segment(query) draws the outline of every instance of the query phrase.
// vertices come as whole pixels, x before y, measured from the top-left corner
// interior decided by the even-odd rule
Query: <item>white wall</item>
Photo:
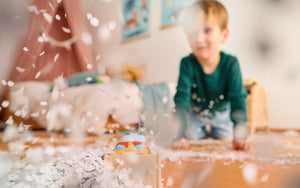
[[[300,43],[300,25],[299,21],[300,15],[299,1],[295,0],[283,1],[285,0],[223,0],[229,12],[230,20],[229,26],[231,31],[230,38],[222,49],[239,57],[244,77],[255,77],[265,86],[268,97],[270,118],[272,127],[296,127],[300,128],[299,108],[300,100],[298,96],[300,93],[300,58],[298,54],[298,47]],[[170,81],[176,82],[177,78],[180,58],[189,53],[190,49],[184,35],[182,28],[177,26],[162,30],[160,27],[161,21],[161,0],[151,0],[151,33],[149,37],[125,43],[121,43],[121,0],[81,0],[85,13],[91,13],[100,20],[100,27],[94,27],[89,24],[87,25],[93,37],[93,48],[94,56],[102,55],[98,63],[100,72],[104,64],[118,66],[125,62],[135,65],[147,63],[147,80],[151,82]],[[20,38],[26,31],[28,13],[22,3],[16,3],[17,0],[1,1],[1,13],[5,3],[6,8],[13,10],[9,15],[1,19],[0,35],[0,59],[1,57],[0,79],[5,79],[16,54],[16,49],[20,43]],[[99,36],[99,29],[110,21],[115,21],[117,24],[115,30],[111,32],[111,36],[105,41]],[[269,53],[261,53],[260,48],[264,48]],[[16,16],[21,16],[15,20],[12,18]],[[6,19],[10,19],[10,24]],[[14,23],[14,27],[10,26]]]
[[[134,65],[139,65],[145,63],[147,64],[147,80],[152,82],[169,81],[177,81],[179,62],[181,58],[189,53],[189,46],[185,38],[183,31],[181,27],[174,27],[167,29],[161,29],[161,1],[155,0],[151,0],[151,27],[149,36],[140,39],[127,42],[122,42],[121,37],[121,22],[122,18],[121,5],[121,0],[113,0],[108,3],[105,1],[97,1],[91,2],[82,0],[86,12],[92,13],[92,15],[100,19],[100,27],[106,24],[110,21],[116,21],[117,25],[116,30],[112,31],[110,40],[106,41],[102,41],[98,34],[99,29],[89,25],[89,29],[93,33],[94,39],[94,44],[95,56],[100,53],[101,57],[99,63],[110,65],[120,65],[124,62]]]

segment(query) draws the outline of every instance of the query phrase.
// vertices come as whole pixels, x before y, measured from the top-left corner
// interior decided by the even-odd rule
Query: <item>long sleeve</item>
[[[180,71],[177,88],[177,91],[174,98],[175,103],[176,107],[176,114],[179,119],[180,119],[181,125],[181,130],[179,136],[180,138],[184,137],[185,138],[186,137],[185,132],[187,125],[187,114],[191,106],[191,91],[193,80],[193,71],[192,67],[187,64],[191,62],[187,62],[183,58],[180,64]]]
[[[239,64],[237,58],[233,58],[235,59],[230,63],[232,63],[231,68],[228,75],[228,94],[229,100],[231,104],[231,120],[233,121],[234,125],[235,126],[239,124],[243,124],[248,127],[246,124],[248,118],[247,117],[247,112],[246,101],[247,93],[243,85],[242,78],[242,76]]]

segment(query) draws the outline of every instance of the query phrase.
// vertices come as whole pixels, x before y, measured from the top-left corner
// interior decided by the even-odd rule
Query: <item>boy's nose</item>
[[[197,37],[197,41],[200,42],[204,41],[205,36],[204,33],[200,32],[198,32]]]

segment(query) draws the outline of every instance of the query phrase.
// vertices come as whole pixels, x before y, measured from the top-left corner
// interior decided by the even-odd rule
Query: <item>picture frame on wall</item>
[[[146,36],[150,34],[150,0],[122,0],[123,19],[122,32],[122,40],[124,41],[135,38],[143,36]]]
[[[190,5],[196,1],[197,0],[162,0],[162,8],[161,24],[162,28],[163,28],[179,23],[181,15],[185,7],[189,6]]]

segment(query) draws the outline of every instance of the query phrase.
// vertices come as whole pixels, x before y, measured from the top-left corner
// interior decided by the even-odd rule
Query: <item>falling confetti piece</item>
[[[172,177],[168,177],[167,184],[166,182],[166,187],[172,187],[173,183],[174,183],[174,179]]]
[[[41,56],[45,54],[45,51],[44,51],[40,53],[39,56]]]
[[[39,116],[39,112],[34,112],[36,113],[33,113],[29,116],[34,117],[38,117]]]
[[[95,17],[94,17],[90,19],[90,24],[95,27],[97,27],[99,24],[99,20]]]
[[[38,79],[41,74],[41,71],[40,71],[35,75],[35,79]]]
[[[54,7],[52,5],[50,1],[49,4],[49,5],[52,10],[53,11],[54,11]]]
[[[110,21],[108,24],[109,29],[111,30],[115,30],[116,26],[116,25],[115,21]]]
[[[48,23],[51,23],[52,21],[52,17],[47,13],[43,13],[43,16]]]
[[[87,19],[89,20],[94,17],[92,15],[91,13],[87,13]]]
[[[22,73],[26,70],[25,69],[20,67],[16,67],[16,70],[21,73]]]
[[[57,53],[54,58],[54,62],[56,62],[59,56],[59,53]]]
[[[63,27],[62,26],[62,30],[67,33],[71,33],[71,30],[69,28]]]
[[[111,37],[111,32],[109,28],[108,29],[107,25],[103,25],[103,26],[99,28],[98,32],[98,36],[101,41],[103,42],[108,41]]]
[[[92,35],[89,33],[86,32],[81,35],[81,40],[86,44],[92,44]]]
[[[168,101],[168,99],[165,95],[162,100],[162,101],[165,105]]]
[[[243,169],[243,174],[244,178],[248,183],[253,184],[256,182],[257,172],[258,174],[258,169],[256,165],[254,164],[249,163],[245,165]]]
[[[263,184],[265,182],[268,181],[269,177],[269,175],[268,174],[264,175],[260,180]]]
[[[57,0],[58,3],[61,3],[63,1],[61,0]]]
[[[10,88],[11,87],[14,85],[14,82],[12,81],[8,81],[7,84]]]
[[[44,42],[44,38],[41,36],[39,36],[37,40],[37,41],[41,43]]]
[[[55,17],[59,22],[61,19],[61,18],[57,13]]]
[[[46,106],[48,103],[45,101],[41,101],[40,104],[42,106]]]
[[[87,64],[87,69],[90,70],[92,69],[92,65],[91,64]]]
[[[96,61],[99,61],[101,56],[99,55],[96,56]]]
[[[23,51],[27,51],[26,52],[30,50],[26,47],[25,48],[24,46]]]
[[[5,100],[4,100],[1,105],[3,108],[7,108],[9,105],[9,101]]]
[[[36,6],[32,5],[28,6],[27,7],[28,11],[30,12],[34,12],[35,14],[39,14],[39,12]]]
[[[12,125],[9,126],[5,129],[4,134],[2,138],[2,141],[7,142],[13,140],[17,138],[19,134],[18,135],[18,130],[16,126]]]
[[[220,95],[219,97],[222,101],[224,99],[224,95]]]
[[[7,84],[8,83],[4,80],[1,80],[2,85],[6,86]]]

